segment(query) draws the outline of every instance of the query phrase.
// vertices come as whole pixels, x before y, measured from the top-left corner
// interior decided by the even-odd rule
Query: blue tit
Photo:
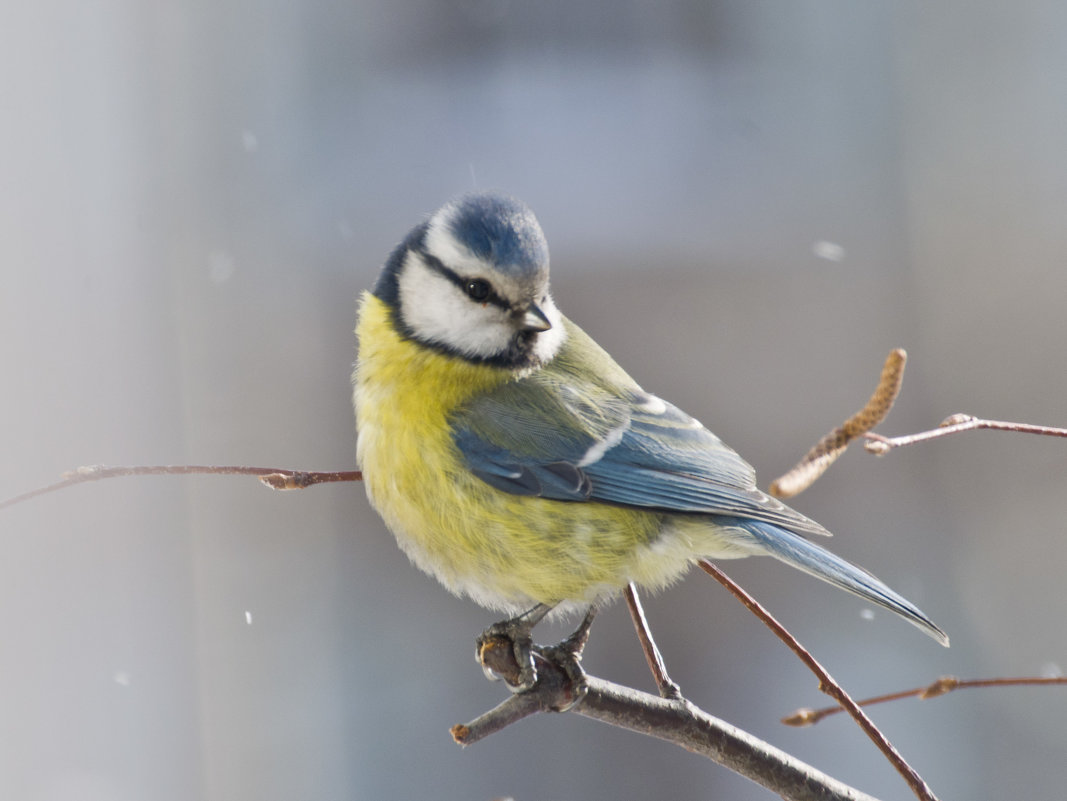
[[[866,570],[845,561],[808,539],[830,534],[825,528],[756,488],[754,469],[693,417],[643,389],[581,329],[559,312],[549,291],[549,252],[539,222],[522,202],[503,195],[480,192],[451,201],[411,231],[389,256],[372,291],[362,294],[357,331],[359,354],[353,378],[358,434],[357,453],[369,499],[412,561],[451,590],[491,609],[513,614],[529,608],[578,609],[604,603],[631,582],[655,592],[679,578],[696,560],[768,555],[901,616],[946,646],[949,638],[923,612]]]

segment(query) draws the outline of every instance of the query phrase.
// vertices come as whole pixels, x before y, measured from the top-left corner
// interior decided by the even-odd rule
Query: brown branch
[[[653,638],[639,597],[635,586],[632,582],[627,585],[624,594],[631,617],[643,652],[661,697],[671,699],[681,699],[682,695],[679,686],[672,680],[667,672],[664,660]]]
[[[702,558],[697,564],[727,589],[774,632],[818,678],[820,690],[833,698],[847,711],[906,781],[917,797],[923,801],[936,801],[936,797],[926,783],[901,755],[856,703],[809,652],[770,613],[742,588],[735,583],[710,561]]]
[[[914,434],[890,438],[869,432],[864,434],[868,441],[864,445],[866,450],[877,455],[883,455],[895,448],[910,445],[961,432],[976,430],[996,430],[1059,437],[1067,437],[1067,429],[1029,424],[982,419],[966,414],[954,414],[939,424],[938,428]]]
[[[362,480],[360,471],[298,471],[286,469],[243,466],[189,465],[119,466],[90,465],[79,467],[63,474],[60,481],[27,492],[0,502],[0,510],[42,495],[82,483],[124,476],[213,474],[257,476],[267,487],[279,490],[301,489],[320,483],[352,481]]]
[[[811,486],[845,450],[851,441],[863,435],[884,420],[899,393],[906,361],[906,352],[898,347],[890,352],[884,364],[877,388],[865,406],[841,425],[822,438],[801,460],[797,465],[770,485],[769,493],[779,498],[787,498],[798,494]]]
[[[897,348],[890,352],[883,367],[878,386],[866,405],[843,424],[825,436],[788,472],[770,484],[768,491],[777,498],[788,498],[800,493],[812,485],[846,449],[849,443],[858,437],[865,437],[864,449],[877,455],[884,455],[893,449],[967,431],[980,430],[995,430],[1067,438],[1067,428],[982,419],[966,414],[954,414],[942,421],[938,428],[913,434],[889,438],[872,432],[873,428],[884,420],[900,391],[906,359],[905,350]]]
[[[962,680],[952,676],[942,676],[929,685],[864,699],[856,702],[859,706],[868,706],[912,697],[924,700],[937,697],[959,689],[986,687],[1053,685],[1067,685],[1067,677],[1025,677],[969,680]],[[782,723],[797,727],[813,725],[825,718],[843,711],[839,705],[817,709],[803,708],[782,719]]]
[[[559,651],[534,647],[539,680],[534,689],[511,696],[498,706],[469,723],[452,726],[451,733],[456,742],[464,746],[470,745],[521,719],[538,712],[566,709],[582,716],[679,745],[694,753],[704,756],[792,801],[875,801],[871,797],[825,774],[761,740],[702,711],[684,699],[665,699],[618,685],[595,677],[583,676],[581,693],[573,686],[574,667],[559,662]],[[518,676],[519,669],[512,648],[491,649],[492,670],[502,676]]]

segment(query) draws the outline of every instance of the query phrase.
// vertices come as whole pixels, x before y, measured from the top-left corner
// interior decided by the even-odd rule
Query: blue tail
[[[919,609],[866,570],[850,563],[795,533],[764,522],[749,519],[738,521],[740,527],[769,555],[796,568],[891,611],[899,615],[945,646],[949,645],[949,637]]]

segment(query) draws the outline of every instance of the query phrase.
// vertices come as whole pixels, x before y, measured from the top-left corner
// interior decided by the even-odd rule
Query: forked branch
[[[982,430],[996,430],[1067,438],[1067,429],[1048,426],[983,419],[966,414],[954,414],[942,421],[936,429],[890,438],[871,432],[873,428],[884,420],[900,392],[907,353],[898,347],[890,352],[884,364],[878,385],[865,406],[841,425],[822,438],[791,470],[771,483],[768,490],[773,496],[784,499],[797,495],[812,485],[846,449],[849,443],[858,438],[865,438],[864,450],[877,455],[884,455],[893,449],[967,431]]]
[[[539,680],[531,690],[512,695],[499,705],[469,723],[452,726],[451,733],[458,745],[470,745],[532,714],[562,709],[615,726],[670,742],[706,757],[763,786],[790,801],[875,801],[872,797],[844,784],[767,743],[699,709],[683,698],[666,699],[618,685],[595,677],[582,675],[582,688],[575,687],[576,664],[562,664],[563,651],[534,647]],[[512,648],[495,648],[485,652],[489,659],[485,666],[504,679],[518,679],[520,670]]]

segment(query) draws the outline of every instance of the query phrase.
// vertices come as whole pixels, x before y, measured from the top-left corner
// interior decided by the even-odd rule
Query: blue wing
[[[802,534],[829,535],[826,529],[757,489],[753,468],[696,420],[670,404],[643,391],[611,361],[610,382],[584,373],[562,353],[563,357],[530,376],[476,399],[453,417],[454,441],[471,471],[487,483],[505,492],[574,502],[593,501],[672,512],[701,513],[752,519],[771,523]],[[602,352],[593,343],[579,340],[578,345],[595,348],[594,357]]]

